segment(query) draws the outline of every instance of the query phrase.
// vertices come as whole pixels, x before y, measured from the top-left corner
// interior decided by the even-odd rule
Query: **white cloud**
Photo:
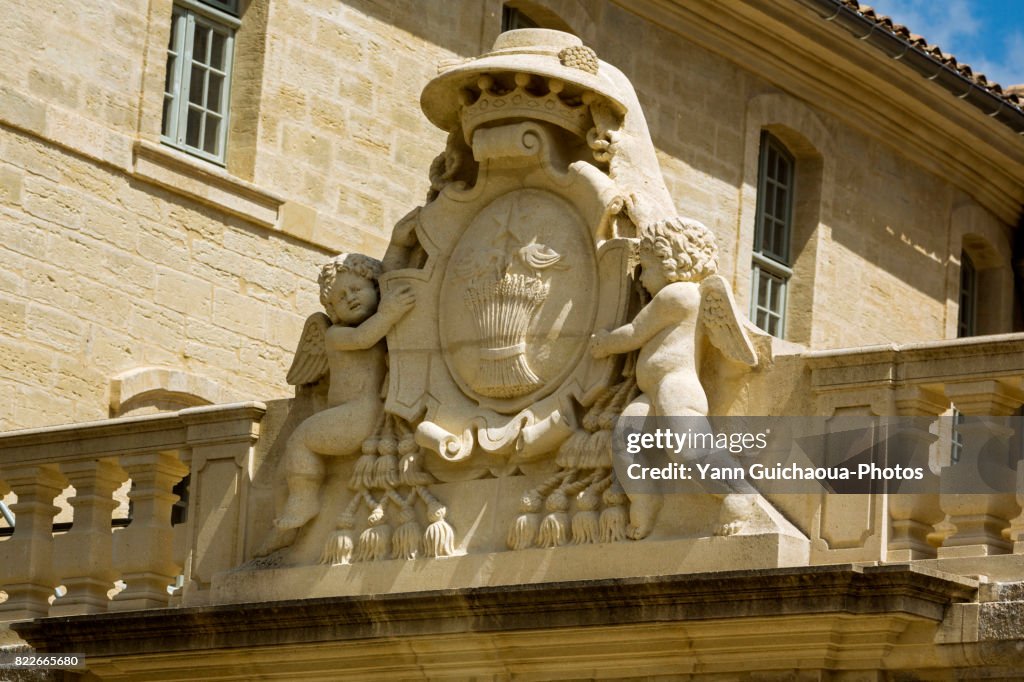
[[[969,0],[948,0],[944,2],[933,0],[876,0],[871,3],[879,14],[887,14],[897,23],[907,26],[911,32],[922,36],[931,44],[939,46],[944,52],[954,54],[959,61],[970,64],[975,73],[984,73],[990,81],[998,82],[1004,86],[1024,83],[1024,30],[1013,30],[1005,34],[1001,40],[991,38],[1007,27],[1001,26],[985,26]]]
[[[940,46],[945,52],[955,54],[960,58],[958,51],[970,46],[974,39],[980,36],[983,27],[981,21],[972,11],[971,3],[967,0],[949,0],[945,2],[936,2],[932,0],[880,0],[874,4],[876,12],[890,15],[895,22],[906,25],[911,32],[923,36],[929,43]],[[965,60],[970,62],[965,53]]]
[[[1018,84],[1024,84],[1024,41],[1024,31],[1018,29],[1010,32],[1005,36],[1002,45],[1002,51],[998,58],[981,58],[971,67],[978,71],[983,72],[989,80],[997,82],[1005,87]]]

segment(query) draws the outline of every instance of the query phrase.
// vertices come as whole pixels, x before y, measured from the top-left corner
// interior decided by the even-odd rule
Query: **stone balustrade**
[[[273,503],[268,486],[254,487],[255,468],[280,436],[276,426],[290,419],[286,400],[264,417],[266,406],[254,403],[192,408],[173,413],[8,433],[0,436],[0,491],[17,493],[15,532],[0,542],[0,586],[7,596],[0,606],[0,621],[221,602],[215,577],[249,561],[268,524]],[[911,561],[961,575],[986,574],[1000,580],[1022,580],[1020,560],[1024,550],[1024,477],[1016,466],[1018,442],[998,437],[1000,428],[991,425],[982,449],[966,424],[960,460],[998,461],[1017,482],[1010,492],[984,495],[937,489],[904,494],[795,494],[771,499],[810,541],[809,565]],[[921,417],[926,425],[957,408],[961,414],[978,418],[1016,414],[1024,400],[1024,334],[936,343],[811,352],[779,361],[768,380],[800,375],[809,385],[806,404],[817,415],[889,415]],[[905,428],[889,447],[929,447],[936,467],[949,464],[949,438],[940,441],[932,428]],[[131,523],[111,531],[116,489],[130,478]],[[54,532],[55,500],[70,485],[75,493],[67,500],[74,515],[71,530]],[[175,484],[188,475],[187,514],[183,522],[171,526]],[[466,481],[446,484],[445,495],[458,505],[465,494],[496,482]],[[330,566],[314,569],[330,576]]]
[[[181,601],[201,604],[207,576],[240,563],[244,549],[239,536],[252,472],[253,447],[259,435],[259,422],[267,408],[258,402],[184,409],[179,412],[13,432],[0,435],[0,491],[14,491],[18,501],[11,506],[16,521],[13,534],[0,543],[0,588],[7,594],[0,606],[0,622],[55,615],[71,615],[167,606],[171,599],[170,586],[184,576]],[[112,512],[117,505],[114,492],[129,477],[131,513],[128,526],[112,530]],[[62,534],[53,532],[53,520],[59,509],[53,502],[69,484],[75,491],[68,501],[73,511],[71,528]],[[172,507],[178,498],[172,490],[187,475],[191,476],[185,522],[172,527]],[[125,587],[118,591],[114,581],[123,581]]]
[[[860,502],[872,505],[885,521],[874,535],[879,544],[879,559],[891,561],[922,559],[966,559],[1023,552],[1024,524],[1024,478],[1018,464],[1020,442],[1011,443],[998,418],[1018,414],[1024,399],[1024,334],[1007,334],[947,341],[804,353],[818,415],[857,414],[933,417],[954,412],[972,419],[958,428],[965,444],[959,462],[1003,467],[1003,475],[1016,478],[1016,493],[976,494],[939,490],[927,494],[893,495]],[[933,446],[936,467],[950,464],[948,441],[944,452]],[[984,431],[986,438],[971,437],[978,430]]]

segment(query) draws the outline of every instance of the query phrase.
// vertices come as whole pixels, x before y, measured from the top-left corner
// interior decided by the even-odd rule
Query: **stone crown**
[[[476,128],[501,120],[530,119],[546,121],[584,138],[593,124],[588,105],[594,95],[588,91],[580,95],[567,95],[564,90],[564,83],[558,79],[534,77],[524,73],[517,73],[514,77],[514,86],[504,85],[494,77],[488,74],[483,75],[477,80],[476,89],[466,88],[461,93],[464,103],[461,113],[463,129],[468,139]]]

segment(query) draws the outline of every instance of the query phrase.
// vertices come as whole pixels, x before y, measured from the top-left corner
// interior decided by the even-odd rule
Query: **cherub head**
[[[640,254],[642,271],[641,282],[652,295],[669,283],[676,282],[697,282],[717,272],[717,248],[713,234],[701,223],[692,219],[675,217],[648,225],[641,229]]]
[[[360,324],[376,312],[379,299],[379,292],[377,280],[381,273],[381,262],[362,254],[347,253],[338,255],[322,267],[318,281],[320,288],[320,300],[333,323],[351,326]]]

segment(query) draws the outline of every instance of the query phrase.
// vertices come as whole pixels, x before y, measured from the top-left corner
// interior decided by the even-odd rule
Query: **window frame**
[[[757,183],[755,222],[752,256],[750,318],[758,326],[777,338],[785,338],[787,295],[790,280],[793,276],[791,249],[794,215],[794,197],[796,185],[796,159],[783,143],[764,129],[760,137]],[[779,191],[784,191],[782,216],[777,215],[768,208],[769,195],[776,205]],[[763,287],[768,287],[766,307],[759,304]],[[772,288],[778,288],[777,308],[772,307]],[[786,178],[780,179],[779,168],[785,168]],[[769,220],[775,223],[770,233],[766,226]],[[766,245],[768,234],[772,237],[770,245]],[[772,158],[777,162],[770,168]]]
[[[173,7],[171,18],[172,23],[167,55],[160,137],[162,143],[221,166],[226,166],[226,152],[230,115],[230,96],[234,62],[235,33],[240,24],[239,19],[215,7],[193,0],[178,0]],[[197,26],[225,35],[223,68],[216,69],[211,65],[195,61],[192,55]],[[193,146],[186,141],[189,133],[188,114],[195,104],[190,101],[192,64],[199,63],[205,71],[202,102],[197,107],[201,111],[200,130],[196,133],[198,146]],[[220,124],[216,139],[216,154],[204,150],[205,122],[210,115],[219,116]],[[209,94],[208,78],[211,71],[223,76],[219,95],[221,107],[218,111],[206,107]],[[224,6],[237,6],[237,3],[218,3]]]
[[[963,338],[977,335],[978,287],[978,271],[967,251],[961,251],[960,282],[958,296],[959,309],[958,307],[957,338]]]

